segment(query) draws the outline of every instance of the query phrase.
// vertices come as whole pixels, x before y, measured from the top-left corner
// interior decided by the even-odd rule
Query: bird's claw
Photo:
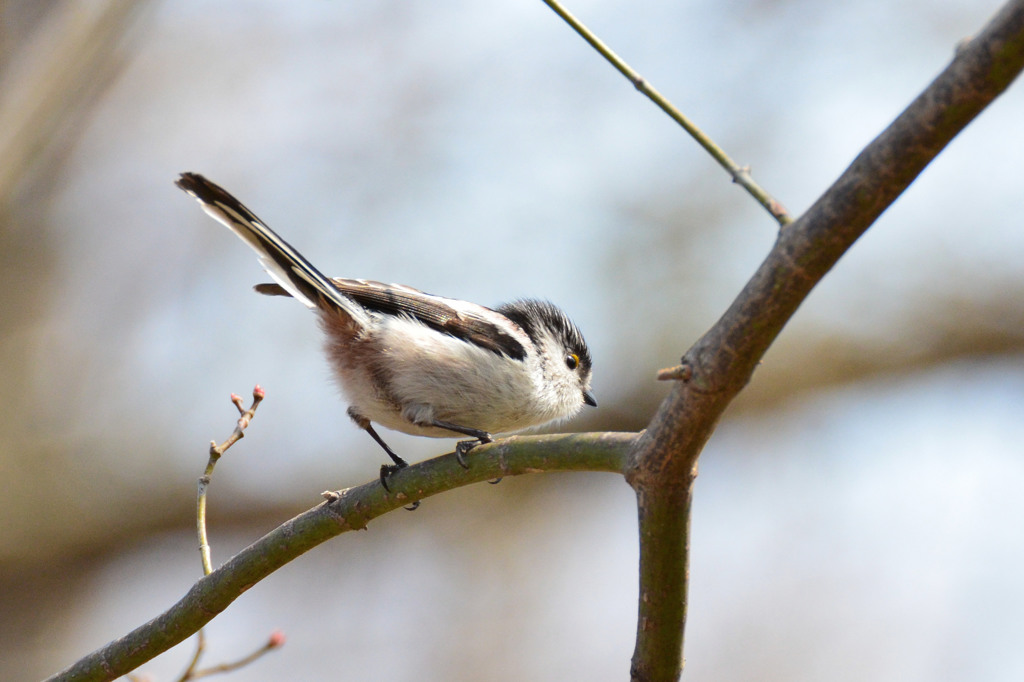
[[[474,440],[459,441],[456,445],[455,450],[455,454],[457,461],[463,469],[468,469],[469,466],[465,459],[465,455],[470,451],[479,445],[494,442],[489,434],[485,434]]]
[[[388,492],[392,492],[387,482],[390,477],[408,465],[403,463],[404,464],[382,464],[380,471],[380,481],[384,489]]]
[[[403,464],[385,464],[381,465],[380,476],[380,481],[384,489],[388,492],[392,492],[387,482],[388,478],[408,465],[403,460]],[[403,508],[409,511],[414,511],[419,508],[421,502],[418,500]]]

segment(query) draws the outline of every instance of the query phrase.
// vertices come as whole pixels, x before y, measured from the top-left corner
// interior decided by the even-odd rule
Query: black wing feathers
[[[339,291],[369,311],[390,315],[404,314],[434,329],[473,344],[497,354],[521,361],[526,358],[526,350],[516,338],[506,333],[493,323],[483,318],[462,314],[435,297],[428,298],[418,291],[370,281],[336,278],[331,281]],[[254,286],[256,292],[267,295],[290,295],[278,284],[266,283]]]

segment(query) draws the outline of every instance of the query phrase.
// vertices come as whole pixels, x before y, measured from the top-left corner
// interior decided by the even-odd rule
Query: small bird
[[[407,286],[352,279],[326,277],[231,194],[197,173],[183,173],[175,184],[198,200],[204,211],[230,229],[257,252],[261,264],[276,283],[256,285],[257,293],[290,296],[316,311],[326,338],[325,347],[332,369],[350,405],[347,414],[381,446],[394,463],[382,465],[379,479],[387,490],[389,476],[408,465],[376,432],[373,422],[407,434],[441,438],[467,436],[475,440],[460,441],[455,452],[459,463],[466,468],[465,454],[479,443],[491,442],[494,434],[513,432],[572,417],[585,405],[597,406],[590,388],[592,358],[582,334],[566,314],[548,301],[518,300],[491,309],[474,303],[428,294]]]

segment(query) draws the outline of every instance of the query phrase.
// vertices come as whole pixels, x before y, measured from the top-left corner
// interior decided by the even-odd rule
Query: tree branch
[[[831,187],[796,222],[782,229],[771,252],[724,315],[682,358],[686,379],[677,382],[631,453],[626,477],[638,494],[641,544],[641,582],[636,646],[632,666],[633,680],[676,680],[681,672],[686,605],[688,548],[688,517],[698,457],[725,408],[748,382],[761,357],[815,285],[941,150],[1014,80],[1024,66],[1024,0],[1014,0],[1006,4],[979,35],[961,45],[954,60],[879,137],[870,143]]]
[[[226,608],[244,592],[282,566],[325,541],[347,531],[362,529],[372,520],[409,502],[496,477],[551,471],[597,471],[623,473],[628,452],[637,436],[631,432],[530,436],[513,436],[474,448],[469,456],[470,468],[463,470],[452,453],[404,468],[388,479],[394,493],[388,494],[377,481],[326,495],[327,501],[291,519],[231,558],[228,562],[197,582],[183,598],[161,615],[85,657],[48,680],[72,681],[114,680],[189,637]]]

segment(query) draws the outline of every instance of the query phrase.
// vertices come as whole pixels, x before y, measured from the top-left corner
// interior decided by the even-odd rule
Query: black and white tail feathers
[[[335,305],[357,321],[361,320],[366,314],[364,309],[346,296],[324,275],[231,194],[199,174],[185,172],[176,182],[177,186],[198,200],[204,211],[230,229],[258,253],[260,262],[269,275],[289,294],[310,308],[319,308],[321,299]]]

